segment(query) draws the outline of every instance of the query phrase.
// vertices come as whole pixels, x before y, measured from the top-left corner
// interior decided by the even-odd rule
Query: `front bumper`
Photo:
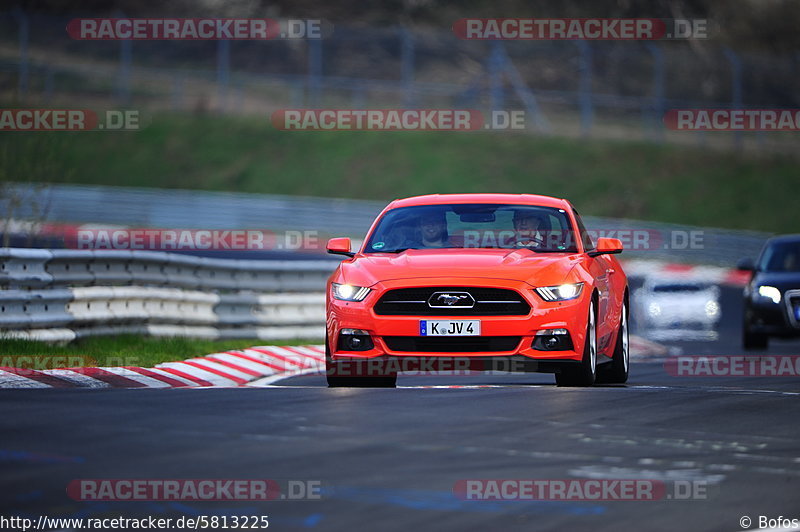
[[[800,320],[797,316],[796,304],[793,303],[800,294],[797,289],[783,294],[780,303],[775,303],[767,298],[752,296],[745,299],[745,325],[750,332],[764,334],[773,336],[794,337],[800,336]]]
[[[518,361],[534,363],[529,367],[546,367],[546,361],[580,361],[582,357],[591,291],[586,286],[578,299],[560,302],[544,302],[527,283],[501,279],[480,279],[480,283],[472,282],[463,285],[478,288],[498,288],[514,290],[524,298],[532,309],[525,316],[438,315],[377,315],[372,308],[387,291],[402,288],[434,288],[452,286],[454,279],[425,279],[386,281],[373,285],[371,292],[363,302],[349,302],[337,300],[328,295],[327,310],[327,332],[329,348],[333,359],[353,359],[421,357],[468,358],[476,360],[499,359],[507,360],[513,358]],[[420,337],[419,321],[433,319],[481,320],[481,336]],[[571,342],[571,349],[559,350],[536,350],[533,345],[536,333],[547,329],[567,329]],[[341,329],[358,329],[368,332],[373,345],[371,349],[364,351],[341,350],[339,338]],[[472,344],[468,350],[458,351],[459,342],[469,343],[470,339],[485,343],[485,349]],[[413,345],[427,345],[427,349],[415,350]],[[419,339],[438,339],[429,343]],[[437,341],[442,347],[434,346]]]

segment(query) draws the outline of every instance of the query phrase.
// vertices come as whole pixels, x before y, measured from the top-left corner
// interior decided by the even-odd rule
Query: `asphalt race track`
[[[3,390],[0,395],[6,415],[1,418],[2,515],[76,517],[216,515],[268,515],[273,530],[686,530],[741,530],[740,517],[749,516],[757,529],[758,516],[800,518],[800,430],[797,426],[800,377],[673,377],[665,370],[663,359],[635,360],[629,385],[574,389],[556,388],[550,375],[438,376],[401,377],[398,389],[326,389],[320,375],[293,378],[268,387],[148,390]],[[78,502],[64,492],[70,480],[85,479],[274,479],[319,480],[322,488],[320,500],[257,502]],[[669,494],[659,500],[466,501],[453,495],[454,484],[464,479],[645,479],[702,486],[703,492],[684,500]],[[740,354],[735,290],[723,293],[724,313],[719,342],[670,342],[675,353]],[[800,343],[774,342],[769,354],[798,354]]]

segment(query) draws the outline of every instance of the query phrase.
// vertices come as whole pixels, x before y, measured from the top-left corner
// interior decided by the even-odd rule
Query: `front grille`
[[[384,294],[374,307],[375,313],[379,315],[449,316],[523,316],[528,314],[531,308],[527,301],[516,291],[508,289],[476,287],[425,287],[423,288],[407,288],[391,290]],[[475,301],[474,307],[468,308],[449,307],[445,308],[431,308],[428,304],[429,299],[435,292],[468,292]]]
[[[796,328],[800,328],[800,316],[798,316],[798,308],[800,308],[800,291],[796,290],[791,290],[786,292],[787,311],[789,316],[789,323]]]
[[[514,351],[519,344],[521,336],[449,337],[426,337],[404,336],[384,336],[383,339],[390,350],[396,352],[444,352],[448,353],[485,352],[505,352]]]

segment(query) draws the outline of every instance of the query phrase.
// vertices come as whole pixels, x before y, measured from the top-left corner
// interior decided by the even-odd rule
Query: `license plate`
[[[480,320],[420,320],[420,336],[480,336]]]

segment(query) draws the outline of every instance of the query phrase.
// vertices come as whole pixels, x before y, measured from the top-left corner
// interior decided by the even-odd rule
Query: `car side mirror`
[[[344,237],[337,238],[333,238],[328,241],[326,248],[328,253],[331,254],[344,255],[350,257],[354,257],[355,253],[351,251],[351,242],[350,238]]]
[[[605,254],[617,254],[623,252],[623,246],[620,239],[600,237],[597,242],[596,249],[587,253],[590,257],[594,257]]]
[[[755,264],[752,258],[744,258],[739,260],[737,264],[737,270],[741,271],[745,271],[754,272],[756,268]]]

